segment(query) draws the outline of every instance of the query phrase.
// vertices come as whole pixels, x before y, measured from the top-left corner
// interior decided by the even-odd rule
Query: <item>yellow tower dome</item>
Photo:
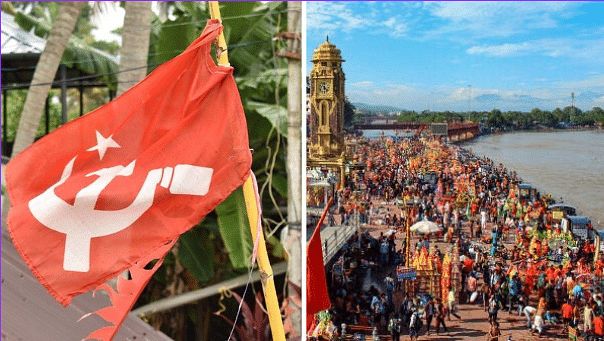
[[[345,61],[341,57],[341,50],[337,49],[335,45],[329,42],[328,37],[324,43],[323,43],[316,49],[314,51],[313,57],[311,61],[313,62],[320,61],[332,61],[341,62]]]

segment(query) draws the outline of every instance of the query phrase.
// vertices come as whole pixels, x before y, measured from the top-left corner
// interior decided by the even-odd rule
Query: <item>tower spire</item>
[[[327,33],[326,37],[326,41],[329,42],[329,38]]]

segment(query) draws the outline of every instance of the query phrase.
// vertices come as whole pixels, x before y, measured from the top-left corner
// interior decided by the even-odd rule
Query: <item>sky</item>
[[[306,2],[307,49],[307,72],[312,66],[311,60],[313,51],[329,36],[329,41],[342,51],[346,94],[352,103],[394,106],[405,110],[458,111],[478,110],[529,111],[535,108],[550,110],[571,105],[571,92],[575,92],[575,106],[585,111],[597,106],[604,108],[604,3],[584,2]]]
[[[96,40],[115,41],[121,44],[121,35],[112,33],[115,29],[122,27],[124,23],[125,9],[115,3],[108,3],[108,5],[103,8],[104,10],[97,15],[92,17],[91,21],[97,27],[91,31]],[[157,1],[152,1],[152,9],[156,15],[159,13],[159,6]]]
[[[92,16],[91,22],[97,27],[91,32],[96,40],[115,41],[121,44],[121,35],[112,33],[112,31],[123,26],[125,14],[125,9],[116,5],[109,5],[104,8],[104,10],[96,16]]]

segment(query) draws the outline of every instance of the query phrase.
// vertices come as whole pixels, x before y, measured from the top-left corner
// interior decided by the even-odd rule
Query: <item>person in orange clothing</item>
[[[602,316],[603,315],[598,314],[593,320],[593,327],[594,333],[595,335],[600,337],[604,336],[604,320]]]
[[[463,266],[464,266],[466,272],[469,273],[473,271],[473,267],[474,263],[473,259],[470,257],[466,257],[463,262]]]
[[[555,268],[550,266],[550,267],[547,268],[545,272],[546,274],[546,278],[548,281],[552,280],[553,282],[556,278],[555,272]]]
[[[562,306],[562,314],[564,326],[565,333],[568,329],[569,324],[572,318],[574,306],[567,301],[569,300],[565,300],[564,304]],[[595,324],[595,319],[594,322]]]
[[[600,259],[598,259],[595,264],[595,273],[597,277],[601,277],[602,275],[604,266],[604,262]]]
[[[590,254],[592,249],[589,240],[588,241],[587,240],[583,246],[583,252],[586,254]]]

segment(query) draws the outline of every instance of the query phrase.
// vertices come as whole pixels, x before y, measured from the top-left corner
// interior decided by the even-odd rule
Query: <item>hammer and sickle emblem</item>
[[[133,224],[139,218],[152,206],[156,188],[158,184],[167,189],[170,184],[170,193],[175,194],[204,195],[208,192],[213,169],[209,168],[183,164],[177,165],[174,169],[169,167],[150,170],[144,182],[132,204],[123,209],[111,211],[95,210],[95,206],[100,194],[116,176],[129,176],[133,173],[136,159],[126,166],[121,165],[100,169],[85,176],[98,175],[96,180],[78,192],[73,205],[67,203],[55,194],[54,189],[64,183],[71,175],[76,157],[73,157],[65,167],[59,181],[29,202],[29,208],[33,216],[47,228],[66,234],[63,268],[68,271],[83,272],[88,272],[90,267],[90,247],[92,238],[105,236],[119,232]]]

